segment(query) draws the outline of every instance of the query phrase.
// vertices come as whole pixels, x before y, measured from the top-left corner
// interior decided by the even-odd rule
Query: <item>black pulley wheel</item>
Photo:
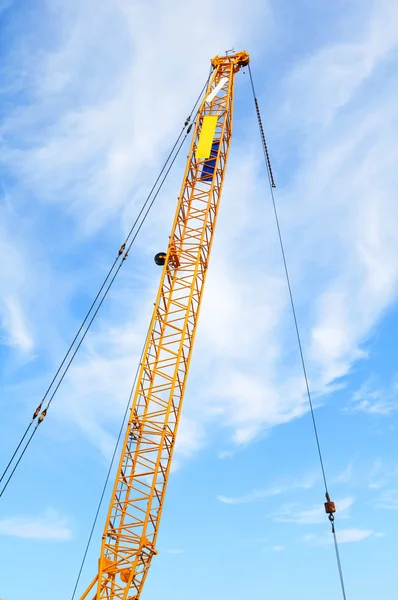
[[[154,258],[155,263],[159,266],[163,266],[165,264],[166,258],[166,253],[162,252],[158,253],[157,253]]]

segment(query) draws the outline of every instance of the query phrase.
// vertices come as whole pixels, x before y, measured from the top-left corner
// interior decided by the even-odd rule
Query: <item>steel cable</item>
[[[253,96],[257,117],[267,171],[274,214],[287,284],[299,351],[309,405],[313,426],[319,460],[325,489],[326,498],[330,502],[326,475],[317,426],[309,384],[305,359],[303,350],[295,305],[284,245],[274,193],[275,183],[271,166],[269,154],[264,132],[258,101],[256,95],[251,69],[249,64],[248,68]],[[345,585],[334,524],[334,517],[330,513],[329,518],[332,525],[332,531],[334,538],[336,558],[343,598],[346,599]]]
[[[149,327],[142,350],[140,359],[137,368],[126,407],[115,445],[111,460],[100,497],[97,507],[93,522],[86,545],[71,598],[71,600],[74,600],[76,592],[80,579],[87,555],[92,539],[94,531],[102,504],[116,455],[122,433],[136,384],[138,375],[142,361],[145,348],[149,333]]]
[[[39,426],[43,420],[51,403],[91,326],[126,258],[154,203],[171,169],[174,164],[191,129],[190,120],[204,92],[207,88],[210,77],[211,70],[207,79],[177,139],[167,157],[160,172],[135,220],[110,269],[88,311],[79,329],[69,347],[58,369],[46,391],[19,443],[4,470],[1,477],[0,482],[4,479],[34,421],[37,417],[55,381],[72,350],[82,330],[97,302],[117,263],[120,263],[103,295],[77,346],[56,386],[31,435],[26,443],[0,493],[0,499],[5,491],[34,436]],[[175,150],[183,134],[186,129],[185,136],[178,147],[154,196],[150,202],[151,197]],[[137,224],[149,202],[149,205],[126,251],[126,244],[130,239]]]

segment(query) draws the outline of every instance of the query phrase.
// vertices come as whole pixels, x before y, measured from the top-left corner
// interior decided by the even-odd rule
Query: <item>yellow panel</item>
[[[199,137],[198,145],[196,151],[196,158],[209,158],[210,156],[212,144],[214,138],[216,126],[217,124],[218,116],[204,116],[203,120],[202,127]]]

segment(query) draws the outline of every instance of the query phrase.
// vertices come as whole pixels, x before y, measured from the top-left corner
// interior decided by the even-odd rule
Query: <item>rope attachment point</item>
[[[47,414],[47,408],[45,408],[42,412],[38,420],[38,422],[37,426],[40,425],[46,416]]]
[[[328,492],[326,492],[325,497],[326,497],[326,501],[324,504],[326,514],[328,514],[329,521],[330,521],[332,525],[332,530],[334,534],[334,514],[336,511],[335,503],[331,500]]]
[[[32,417],[32,422],[36,419],[40,412],[43,402],[41,402],[36,409]]]

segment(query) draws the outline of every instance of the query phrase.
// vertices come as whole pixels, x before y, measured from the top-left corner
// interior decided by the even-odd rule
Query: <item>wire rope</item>
[[[59,388],[92,324],[123,264],[157,197],[170,171],[176,160],[187,137],[191,130],[191,119],[204,92],[207,88],[211,74],[211,70],[207,79],[177,139],[167,157],[161,170],[131,228],[120,250],[89,309],[79,329],[69,347],[58,369],[46,391],[31,420],[0,478],[0,482],[4,479],[33,423],[39,414],[45,400],[50,392],[55,381],[65,363],[96,304],[117,263],[119,264],[80,340],[76,347],[45,408],[41,413],[36,425],[17,460],[9,476],[0,492],[0,499],[4,493],[33,438],[39,426],[44,419],[56,393]],[[144,210],[144,215],[126,249],[127,243],[130,239]],[[151,197],[160,179],[161,181],[158,188],[151,201]],[[180,143],[175,154],[174,152],[179,142]],[[166,169],[163,179],[160,178]],[[181,141],[185,129],[185,135]]]
[[[298,322],[291,282],[280,224],[278,212],[274,192],[276,185],[274,179],[267,145],[262,122],[261,115],[257,98],[250,66],[248,66],[252,91],[263,149],[265,162],[267,170],[271,197],[282,257],[290,301],[301,362],[312,421],[318,456],[320,464],[327,502],[325,505],[325,510],[327,504],[331,505],[326,475],[318,431],[310,389],[306,365]],[[334,520],[334,515],[330,512],[329,517],[332,527],[332,531],[334,539],[336,558],[339,574],[340,583],[344,600],[346,600],[346,595],[345,586],[337,539],[335,531]]]
[[[105,494],[114,462],[128,412],[136,384],[138,375],[142,361],[145,348],[149,333],[149,327],[148,329],[141,355],[136,371],[126,407],[118,434],[114,449],[103,487],[97,507],[85,549],[79,569],[77,577],[71,598],[71,600],[74,600],[76,592],[80,579],[87,555],[92,539],[99,514]]]

